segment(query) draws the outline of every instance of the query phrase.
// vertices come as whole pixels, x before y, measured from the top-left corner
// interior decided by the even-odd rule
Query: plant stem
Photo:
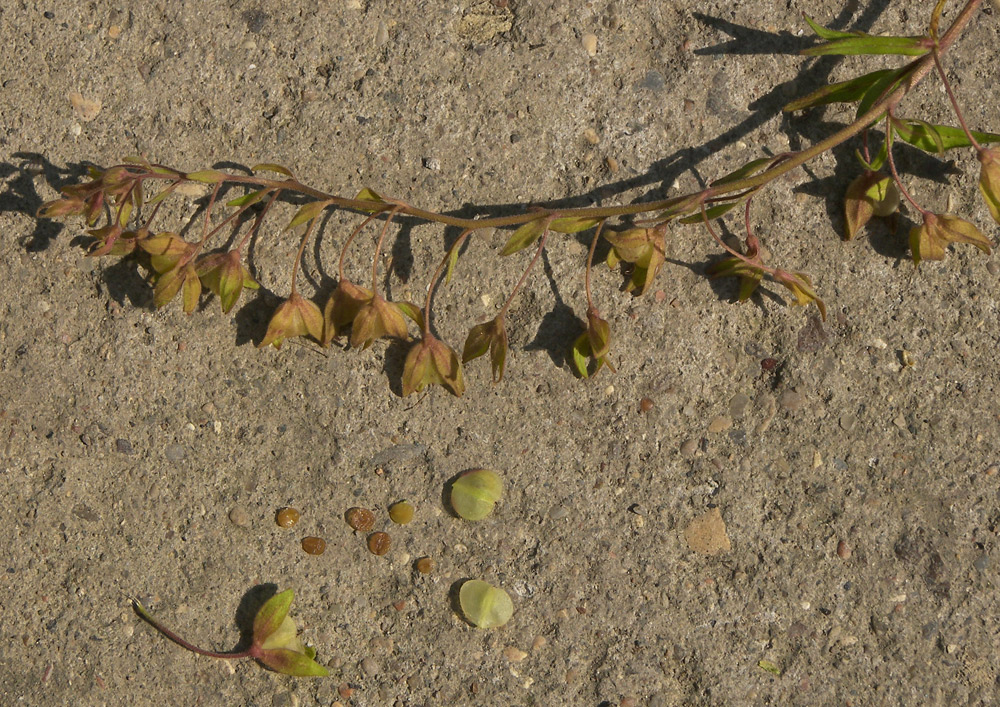
[[[373,220],[382,212],[380,211],[372,214],[368,217],[358,226],[354,229],[344,244],[341,250],[341,254],[339,259],[338,274],[339,281],[344,281],[344,265],[347,249],[359,233]]]
[[[921,207],[910,194],[904,185],[897,171],[893,156],[892,139],[892,126],[891,122],[892,114],[886,116],[886,144],[887,162],[889,166],[891,174],[897,187],[910,204],[919,212],[923,215],[930,213]]]
[[[935,64],[952,106],[962,129],[966,135],[973,147],[980,153],[983,149],[976,139],[971,131],[968,127],[951,86],[947,78],[939,57],[935,49],[934,54]]]
[[[229,652],[219,652],[203,649],[190,643],[158,622],[137,599],[131,598],[135,611],[156,630],[185,649],[204,656],[225,659],[234,659],[248,657],[252,655],[252,648],[243,651]]]
[[[586,264],[585,275],[585,287],[588,309],[594,309],[591,288],[591,275],[593,258],[601,232],[605,224],[603,219],[597,227],[589,248]]]
[[[377,275],[378,261],[382,245],[387,234],[388,228],[393,218],[403,207],[397,205],[388,215],[384,223],[374,251],[372,267],[372,292],[377,295],[378,291],[377,282]]]
[[[291,295],[293,296],[297,293],[296,286],[296,281],[305,247],[310,237],[315,226],[321,217],[322,213],[311,219],[307,228],[301,239],[293,265],[293,269],[291,279]]]
[[[452,256],[474,230],[475,229],[467,229],[462,232],[442,259],[429,282],[424,309],[423,335],[425,339],[430,335],[431,308],[433,295],[438,281],[442,274],[446,263],[452,258]]]
[[[515,296],[525,283],[530,272],[541,255],[544,249],[549,233],[548,222],[541,236],[539,244],[533,257],[517,284],[510,294],[497,317],[497,319],[501,319],[505,317],[512,303]],[[553,220],[550,217],[549,221]]]

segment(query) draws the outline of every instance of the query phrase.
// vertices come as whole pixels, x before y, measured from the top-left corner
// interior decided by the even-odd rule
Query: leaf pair
[[[845,220],[845,229],[844,240],[852,240],[873,216],[885,217],[897,211],[900,201],[900,193],[891,176],[868,170],[850,183],[844,198]]]
[[[504,315],[500,315],[488,322],[474,326],[467,337],[463,350],[462,360],[463,364],[481,356],[489,351],[494,385],[502,380],[508,348],[508,339],[505,327],[505,319]]]
[[[390,302],[372,291],[343,279],[330,297],[323,312],[324,332],[318,340],[325,346],[346,331],[347,327],[351,327],[350,343],[352,347],[366,349],[379,337],[392,337],[407,340],[409,335],[404,315],[412,319],[422,328],[423,318],[420,309],[410,302]]]
[[[605,365],[614,373],[614,368],[607,360],[610,349],[611,336],[609,323],[600,317],[598,311],[592,307],[587,312],[588,324],[586,331],[577,338],[571,349],[572,363],[577,374],[582,378],[587,378],[598,373]]]
[[[455,351],[428,332],[422,340],[416,343],[410,350],[405,361],[402,382],[402,392],[405,397],[414,392],[421,392],[429,384],[437,384],[443,386],[456,396],[461,396],[465,388],[461,364]]]
[[[911,229],[909,238],[912,258],[916,267],[923,260],[944,260],[945,250],[950,242],[970,243],[988,255],[991,251],[991,242],[976,226],[965,220],[950,214],[933,214],[928,212],[924,214],[922,224]]]
[[[294,595],[293,590],[288,589],[270,598],[260,609],[255,617],[253,627],[253,642],[250,654],[264,665],[278,672],[299,677],[323,677],[328,675],[327,669],[314,661],[316,653],[314,648],[305,645],[297,633],[296,625],[288,614]]]
[[[631,263],[635,266],[625,286],[625,290],[640,296],[648,291],[655,277],[665,261],[665,239],[664,235],[665,225],[652,228],[634,228],[619,232],[607,231],[601,235],[613,246],[606,259],[608,266],[613,269],[620,261]]]

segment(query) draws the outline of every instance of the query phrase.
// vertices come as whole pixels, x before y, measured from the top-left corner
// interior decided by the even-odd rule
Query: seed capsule
[[[423,557],[416,560],[415,567],[418,572],[422,574],[430,574],[434,569],[434,562],[432,558],[428,557]]]
[[[326,545],[325,541],[320,537],[307,536],[302,539],[301,544],[303,550],[307,553],[313,555],[321,555],[325,551]]]
[[[290,507],[286,507],[279,510],[276,515],[276,524],[283,528],[288,528],[293,526],[300,520],[300,513],[297,509]]]
[[[389,517],[394,523],[401,524],[408,524],[413,518],[415,510],[413,505],[406,501],[400,501],[389,507]]]
[[[370,535],[367,542],[368,548],[371,553],[379,556],[384,555],[389,551],[391,543],[391,538],[386,532],[377,532]]]
[[[346,512],[345,517],[347,523],[352,529],[362,532],[368,532],[374,527],[375,521],[375,517],[371,510],[358,507],[352,507]]]

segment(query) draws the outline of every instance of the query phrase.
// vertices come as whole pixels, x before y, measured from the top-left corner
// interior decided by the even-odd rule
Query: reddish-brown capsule
[[[283,528],[288,528],[293,526],[300,520],[300,513],[297,509],[290,507],[286,507],[279,510],[276,515],[276,524]]]
[[[345,513],[345,519],[348,525],[353,529],[362,532],[368,532],[374,527],[375,521],[375,517],[371,510],[358,507],[352,507]]]
[[[389,551],[391,543],[391,538],[386,532],[375,532],[369,536],[367,543],[369,551],[373,554],[381,556],[386,554]]]
[[[313,555],[321,555],[325,551],[326,545],[325,541],[320,537],[307,536],[302,539],[301,544],[303,550],[307,553]]]

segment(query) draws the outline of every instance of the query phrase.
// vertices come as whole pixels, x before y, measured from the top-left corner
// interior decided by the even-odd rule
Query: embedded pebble
[[[164,450],[164,455],[169,461],[176,462],[182,461],[186,455],[186,450],[181,444],[174,443],[167,446]]]
[[[850,546],[845,540],[839,540],[836,551],[838,556],[843,560],[848,560],[852,555],[852,550]]]
[[[803,409],[806,403],[806,399],[804,395],[794,390],[788,390],[781,395],[778,402],[780,407],[784,410],[790,412],[797,412]]]
[[[653,409],[655,405],[654,401],[648,397],[642,397],[639,404],[639,409],[641,413],[646,413]]]
[[[857,425],[857,417],[849,413],[845,413],[839,416],[838,425],[846,432],[851,433]]]
[[[510,662],[519,662],[523,660],[527,657],[527,653],[513,646],[504,647],[503,653],[506,659]]]
[[[723,415],[721,416],[717,416],[710,421],[708,428],[708,432],[714,434],[730,429],[733,423],[731,417]]]
[[[592,33],[586,33],[581,38],[581,43],[586,52],[591,56],[595,56],[597,52],[598,40],[597,36]]]
[[[692,520],[684,531],[685,541],[692,550],[707,555],[714,555],[731,551],[731,542],[727,534],[726,527],[719,508],[715,506]]]
[[[584,131],[583,136],[587,143],[594,145],[599,144],[600,140],[599,136],[596,131],[592,128],[588,128]]]
[[[131,444],[127,439],[120,438],[116,440],[116,448],[118,452],[124,454],[128,455],[132,455],[134,452],[133,448]]]
[[[369,676],[374,676],[378,674],[379,670],[379,665],[373,658],[369,657],[363,659],[361,663],[362,670]]]
[[[731,399],[729,403],[729,411],[732,418],[737,419],[741,418],[744,414],[750,402],[750,397],[743,393],[736,393]]]
[[[693,457],[697,453],[698,447],[698,440],[694,439],[689,439],[681,444],[680,451],[681,455],[687,457]]]
[[[237,505],[230,510],[228,516],[230,522],[239,527],[244,527],[249,525],[249,515],[247,511],[243,506]]]

